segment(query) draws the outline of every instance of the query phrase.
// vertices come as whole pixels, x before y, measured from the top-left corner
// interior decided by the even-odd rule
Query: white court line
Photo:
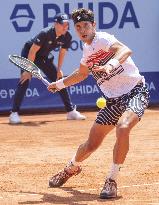
[[[35,193],[34,194],[30,194],[28,195],[35,196],[40,195]]]
[[[143,184],[139,184],[127,186],[124,186],[118,187],[119,189],[122,188],[126,188],[135,187],[148,186],[155,185],[159,185],[159,182],[154,182],[156,183]]]
[[[126,188],[137,187],[148,186],[155,185],[159,185],[159,182],[154,182],[156,183],[142,184],[138,184],[127,186],[121,186],[117,188],[119,189]],[[98,189],[87,189],[87,190],[91,191],[95,191]],[[86,192],[86,190],[81,189],[83,190],[77,190],[81,192]],[[101,187],[100,189],[102,189]],[[100,185],[101,185],[101,184],[100,183]],[[54,191],[54,193],[55,193],[55,192]],[[57,191],[57,193],[58,193],[58,192]]]
[[[80,192],[85,192],[87,190],[77,190]]]
[[[124,201],[133,202],[145,202],[149,205],[159,205],[159,202],[148,202],[152,200],[126,200]]]
[[[159,182],[154,182],[156,183],[142,184],[138,184],[127,186],[123,186],[117,188],[119,189],[126,188],[137,187],[148,186],[155,185],[159,185]],[[85,190],[81,189],[83,190],[78,190],[76,191],[83,192],[87,192],[88,190],[91,191],[95,191],[98,189],[89,189]],[[27,195],[21,194],[19,192],[18,196],[26,196],[31,195],[36,196],[41,194],[25,194]],[[153,204],[152,202],[148,204],[153,205],[159,205],[159,203],[154,202]],[[61,193],[59,190],[58,192],[54,192],[54,194],[61,194]],[[128,200],[131,201],[141,201],[139,200]],[[1,200],[2,199],[5,198],[0,196]],[[100,189],[102,189],[101,187]],[[146,201],[145,199],[144,201]]]
[[[91,191],[96,191],[96,189],[88,189]]]
[[[87,190],[91,191],[96,191],[98,189],[94,189],[93,190],[92,188]],[[86,190],[77,190],[81,192],[86,192]]]
[[[59,192],[53,192],[53,194],[61,194],[60,190]]]
[[[24,194],[19,194],[16,196],[21,196],[19,197],[23,196],[26,197],[28,195]],[[29,193],[29,195],[30,195],[30,194]]]

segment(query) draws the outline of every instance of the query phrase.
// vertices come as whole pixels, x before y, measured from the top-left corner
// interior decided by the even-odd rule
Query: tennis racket
[[[15,55],[9,55],[9,60],[18,67],[24,70],[25,71],[29,72],[35,77],[40,80],[47,86],[51,85],[50,84],[46,79],[44,79],[41,73],[39,68],[31,61],[21,56]],[[58,90],[54,89],[53,88],[52,92],[56,92]]]

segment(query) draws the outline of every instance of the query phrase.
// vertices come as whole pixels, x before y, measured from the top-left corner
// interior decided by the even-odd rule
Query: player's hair
[[[94,14],[91,10],[83,8],[79,8],[81,9],[77,9],[73,10],[71,16],[74,23],[75,25],[77,22],[84,21],[89,21],[93,23],[94,21]]]

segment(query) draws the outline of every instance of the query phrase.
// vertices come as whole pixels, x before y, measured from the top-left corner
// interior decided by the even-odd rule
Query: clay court
[[[118,198],[114,200],[103,200],[99,199],[99,194],[104,182],[106,174],[110,168],[112,160],[112,151],[115,138],[115,130],[110,133],[105,139],[101,147],[88,159],[83,162],[83,172],[77,176],[70,179],[63,187],[54,189],[48,188],[48,181],[51,176],[64,167],[67,162],[75,152],[78,145],[86,140],[88,135],[89,130],[96,116],[96,112],[85,112],[87,119],[86,121],[67,121],[65,113],[33,115],[22,115],[23,124],[17,125],[8,125],[8,116],[4,116],[0,118],[0,164],[0,205],[14,205],[19,204],[23,205],[32,204],[47,205],[52,204],[65,205],[63,204],[78,205],[104,204],[113,205],[159,205],[159,109],[148,109],[145,114],[140,123],[132,130],[130,142],[130,149],[124,165],[121,170],[118,182]]]

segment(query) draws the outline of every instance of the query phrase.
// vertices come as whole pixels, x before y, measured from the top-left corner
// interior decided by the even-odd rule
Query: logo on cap
[[[62,23],[70,21],[69,20],[67,15],[62,13],[57,13],[59,14],[55,15],[54,20],[54,22]]]
[[[68,20],[67,15],[61,15],[61,18],[64,20]]]

